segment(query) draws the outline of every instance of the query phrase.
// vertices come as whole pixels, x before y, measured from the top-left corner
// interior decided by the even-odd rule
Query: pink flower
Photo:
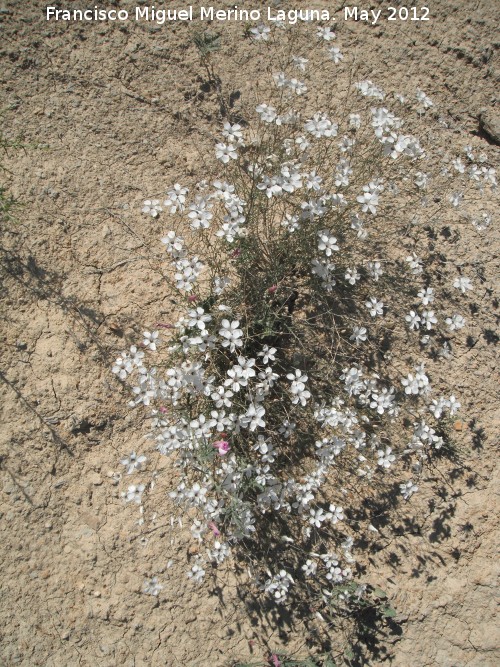
[[[276,292],[278,288],[277,285],[274,285],[269,288],[268,288],[267,292],[270,294],[272,294]]]
[[[208,524],[212,531],[216,538],[220,536],[220,532],[214,522],[211,522]]]
[[[212,446],[216,447],[220,456],[225,456],[223,455],[227,454],[230,449],[229,442],[228,442],[224,440],[219,440],[221,441],[216,441]]]
[[[197,301],[198,297],[195,295],[191,295],[188,297],[188,301],[190,302],[194,302]]]
[[[232,254],[232,257],[235,258],[239,257],[241,253],[241,250],[239,249],[235,249]]]
[[[281,667],[281,663],[279,659],[278,655],[274,654],[271,655],[271,660],[274,667]]]

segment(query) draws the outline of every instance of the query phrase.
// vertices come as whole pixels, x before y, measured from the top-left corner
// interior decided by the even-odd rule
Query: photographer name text
[[[92,22],[107,21],[125,22],[131,20],[137,22],[151,22],[162,25],[172,22],[188,22],[197,20],[211,22],[248,22],[265,21],[292,25],[302,22],[334,22],[338,20],[327,9],[296,9],[280,10],[270,7],[263,9],[238,9],[222,10],[211,6],[196,6],[190,5],[182,9],[159,9],[154,6],[137,7],[131,12],[124,9],[103,9],[96,6],[91,9],[62,9],[52,6],[46,6],[46,21]],[[429,8],[425,6],[401,7],[388,6],[384,9],[367,9],[355,5],[343,7],[341,18],[345,21],[357,21],[376,26],[380,21],[430,21]]]

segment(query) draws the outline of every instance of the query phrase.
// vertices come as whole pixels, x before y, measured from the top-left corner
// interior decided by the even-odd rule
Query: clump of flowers
[[[398,484],[403,501],[418,491],[418,472],[446,444],[447,422],[461,406],[455,396],[440,396],[432,383],[431,359],[467,324],[459,306],[476,284],[472,278],[454,270],[442,282],[433,279],[434,257],[418,234],[410,252],[401,239],[409,228],[433,216],[431,192],[449,192],[448,215],[465,204],[468,188],[481,192],[495,184],[492,170],[445,168],[415,134],[423,115],[436,106],[422,90],[416,90],[413,108],[398,95],[401,116],[390,109],[386,93],[371,81],[357,82],[349,115],[312,107],[304,94],[309,86],[290,75],[295,71],[307,73],[308,59],[292,55],[289,71],[275,75],[276,99],[263,100],[244,121],[225,121],[213,149],[219,172],[207,183],[169,187],[166,201],[147,199],[142,212],[166,225],[162,243],[182,310],[171,330],[144,333],[143,350],[133,347],[116,360],[112,372],[131,385],[131,408],[145,407],[152,417],[149,437],[160,454],[172,457],[182,476],[170,498],[196,518],[192,535],[203,546],[187,574],[195,583],[203,580],[212,564],[218,566],[229,558],[247,559],[254,585],[281,605],[303,592],[325,609],[363,597],[365,588],[348,584],[356,575],[357,500]],[[342,58],[338,48],[327,45],[336,35],[322,28],[318,32],[335,64]],[[146,458],[134,453],[122,461],[129,474],[140,469]],[[143,503],[144,485],[134,485],[123,494],[128,502]],[[253,40],[267,40],[269,31],[260,26],[252,31]],[[156,596],[157,586],[146,586]]]

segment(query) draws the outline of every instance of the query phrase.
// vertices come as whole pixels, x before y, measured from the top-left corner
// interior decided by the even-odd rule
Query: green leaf
[[[387,618],[392,618],[396,616],[397,615],[397,611],[393,608],[389,606],[385,607],[384,606],[381,610],[383,616]]]
[[[387,598],[387,594],[385,591],[378,587],[376,587],[375,589],[374,587],[373,593],[376,597],[384,599],[385,598]]]
[[[344,653],[345,657],[349,660],[355,659],[354,658],[355,656],[353,651],[351,647],[347,647]]]
[[[197,33],[194,37],[194,42],[199,51],[202,56],[206,56],[211,53],[219,50],[221,47],[220,39],[221,35],[220,33],[211,33],[208,31],[201,33]]]

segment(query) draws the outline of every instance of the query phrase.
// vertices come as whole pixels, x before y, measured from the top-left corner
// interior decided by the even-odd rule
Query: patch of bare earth
[[[161,293],[164,280],[158,240],[166,225],[139,215],[141,200],[180,180],[204,178],[203,156],[212,151],[215,128],[223,118],[215,89],[209,85],[192,38],[198,26],[96,23],[71,25],[44,21],[43,3],[2,0],[0,18],[4,129],[12,136],[22,132],[26,148],[6,158],[12,191],[24,204],[15,222],[2,231],[1,480],[1,665],[75,665],[225,665],[239,657],[260,657],[276,646],[306,654],[307,633],[300,621],[278,621],[272,614],[258,615],[249,599],[238,596],[238,573],[225,572],[198,588],[185,577],[191,544],[189,531],[171,530],[169,516],[176,513],[165,493],[165,482],[151,491],[158,517],[141,528],[135,508],[126,507],[113,477],[124,454],[146,447],[143,426],[126,406],[127,396],[109,368],[117,353],[139,339],[144,326],[167,320],[175,305]],[[457,338],[452,361],[433,370],[440,385],[453,387],[462,404],[462,421],[455,426],[459,460],[435,465],[404,515],[374,511],[373,524],[380,531],[369,559],[369,580],[387,590],[398,612],[397,621],[375,631],[367,664],[491,667],[500,663],[495,597],[498,575],[498,367],[496,363],[497,323],[498,238],[495,224],[483,233],[465,224],[457,237],[444,234],[436,240],[448,261],[467,271],[476,286],[466,337]],[[477,122],[482,108],[495,112],[499,82],[498,3],[454,0],[431,3],[431,23],[363,25],[338,21],[338,45],[355,61],[356,79],[369,78],[386,88],[412,93],[418,85],[434,100],[444,119],[442,149],[469,144],[498,159],[498,148],[488,143]],[[254,100],[267,75],[265,53],[244,39],[242,24],[222,27],[222,48],[215,60],[224,80],[233,82],[235,105]],[[158,598],[142,594],[143,579],[156,574],[165,586]],[[175,474],[166,462],[152,455],[147,470],[165,468],[165,476]],[[335,86],[335,77],[318,71],[317,85]]]

